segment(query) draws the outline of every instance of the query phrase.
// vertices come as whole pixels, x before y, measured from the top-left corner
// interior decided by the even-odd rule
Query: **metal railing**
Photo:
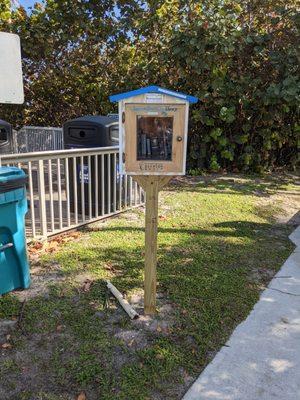
[[[13,153],[24,153],[40,151],[47,151],[60,150],[64,148],[63,135],[63,129],[58,127],[45,127],[27,126],[23,126],[19,131],[13,130]]]
[[[45,238],[119,213],[128,208],[141,205],[144,201],[144,195],[142,190],[132,178],[118,173],[118,147],[106,147],[102,148],[78,149],[28,153],[0,155],[0,166],[17,166],[25,171],[28,176],[28,198],[29,210],[26,216],[26,226],[27,238]]]

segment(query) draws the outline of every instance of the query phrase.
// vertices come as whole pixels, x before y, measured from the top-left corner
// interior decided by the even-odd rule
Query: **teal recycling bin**
[[[26,186],[27,177],[21,169],[14,167],[0,167],[0,295],[18,288],[28,288],[30,284],[30,279],[29,266],[27,256],[25,234],[25,215],[27,211]]]

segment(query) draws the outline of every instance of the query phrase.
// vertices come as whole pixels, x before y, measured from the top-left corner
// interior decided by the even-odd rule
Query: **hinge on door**
[[[122,123],[125,123],[125,113],[123,110],[122,115]]]
[[[123,152],[122,155],[122,162],[125,163],[125,152]]]

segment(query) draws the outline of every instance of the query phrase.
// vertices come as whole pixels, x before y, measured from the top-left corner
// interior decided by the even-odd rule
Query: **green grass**
[[[287,237],[292,229],[285,225],[274,225],[274,214],[279,211],[278,206],[260,207],[258,193],[267,196],[280,190],[296,190],[291,181],[246,179],[241,182],[211,180],[173,185],[161,194],[158,244],[158,290],[172,306],[171,322],[168,333],[144,330],[146,345],[140,349],[132,349],[114,335],[121,330],[138,330],[124,314],[115,320],[115,309],[106,311],[103,318],[97,318],[94,313],[102,311],[106,296],[105,279],[109,279],[122,291],[130,295],[143,288],[144,214],[140,209],[126,214],[100,225],[100,229],[86,228],[79,240],[66,244],[56,253],[43,258],[42,265],[46,274],[53,263],[58,263],[66,281],[51,286],[49,295],[36,297],[26,303],[22,328],[12,335],[13,349],[5,352],[5,363],[0,364],[0,376],[9,376],[10,385],[14,384],[16,388],[8,399],[71,399],[83,389],[90,399],[105,400],[179,399],[186,388],[185,376],[195,378],[227,339],[235,326],[246,317],[259,297],[259,292],[288,256],[292,249]],[[17,316],[20,305],[14,294],[0,298],[0,318]],[[19,380],[20,370],[25,366],[36,379],[21,396]],[[86,274],[94,281],[89,292],[81,292],[78,277]]]

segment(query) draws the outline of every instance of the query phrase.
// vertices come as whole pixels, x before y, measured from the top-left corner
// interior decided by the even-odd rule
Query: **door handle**
[[[0,252],[2,252],[8,249],[9,248],[13,247],[13,243],[9,243],[5,244],[1,246],[0,247]]]

